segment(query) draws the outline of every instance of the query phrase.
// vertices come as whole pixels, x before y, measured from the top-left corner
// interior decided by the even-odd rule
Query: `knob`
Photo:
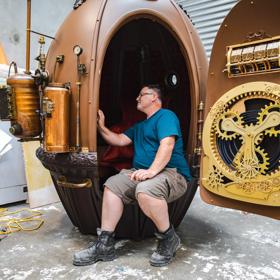
[[[18,135],[22,133],[22,128],[20,124],[16,123],[14,124],[10,127],[9,132],[14,135]]]

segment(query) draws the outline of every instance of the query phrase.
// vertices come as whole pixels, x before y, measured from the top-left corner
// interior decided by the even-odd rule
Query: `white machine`
[[[26,200],[27,198],[27,187],[26,182],[24,165],[22,148],[20,143],[13,137],[11,137],[8,131],[10,126],[10,123],[0,121],[0,205]]]

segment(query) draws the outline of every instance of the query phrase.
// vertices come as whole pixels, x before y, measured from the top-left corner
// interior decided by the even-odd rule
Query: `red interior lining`
[[[131,168],[134,150],[133,149],[133,145],[126,146],[124,147],[120,147],[109,145],[103,155],[100,161],[100,166],[109,166],[115,168],[116,170],[120,170],[124,168],[128,169]],[[119,123],[111,127],[110,130],[116,133],[122,133],[129,128],[134,124],[139,121],[145,118],[144,114],[136,110],[136,101],[134,100],[129,101],[126,97],[123,98],[127,100],[127,102],[123,103],[122,110],[122,116],[123,120]]]

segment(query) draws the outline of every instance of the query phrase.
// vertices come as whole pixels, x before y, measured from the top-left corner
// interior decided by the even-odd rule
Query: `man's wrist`
[[[105,132],[106,130],[106,126],[100,126],[98,127],[101,132]]]
[[[160,172],[152,168],[149,168],[149,172],[154,173],[152,174],[156,175]]]

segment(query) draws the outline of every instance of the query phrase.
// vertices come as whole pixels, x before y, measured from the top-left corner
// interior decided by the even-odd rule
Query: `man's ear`
[[[152,102],[156,102],[156,101],[158,98],[157,94],[154,93],[153,95],[153,99]]]

